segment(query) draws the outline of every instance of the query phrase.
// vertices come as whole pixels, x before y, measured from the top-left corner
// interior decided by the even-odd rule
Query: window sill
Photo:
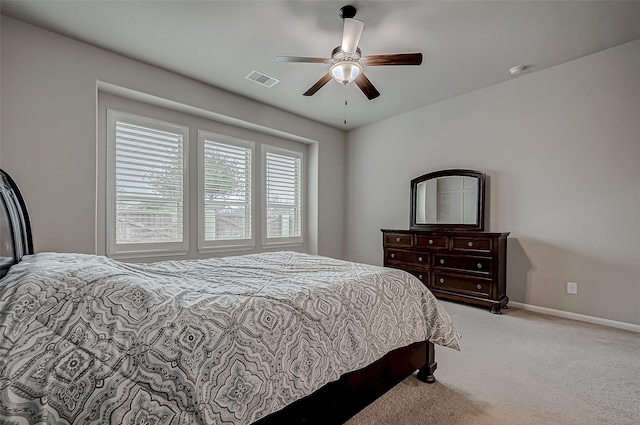
[[[210,247],[206,247],[198,248],[198,252],[202,254],[210,253],[231,252],[247,251],[251,251],[256,247],[253,245],[251,246],[226,246]]]
[[[167,251],[164,250],[160,251],[136,251],[126,252],[108,253],[107,257],[117,260],[132,259],[152,258],[157,257],[165,257],[186,256],[188,252],[187,250]]]
[[[262,248],[268,249],[289,248],[299,247],[303,246],[303,242],[271,242],[273,243],[268,243],[262,244]]]

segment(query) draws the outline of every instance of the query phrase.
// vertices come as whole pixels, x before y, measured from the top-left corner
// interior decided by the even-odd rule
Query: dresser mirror
[[[411,230],[461,230],[484,231],[484,203],[486,174],[478,171],[461,169],[452,169],[433,172],[416,178],[411,181]]]

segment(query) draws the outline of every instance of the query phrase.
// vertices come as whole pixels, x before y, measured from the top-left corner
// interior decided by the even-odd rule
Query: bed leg
[[[437,368],[437,363],[435,360],[435,348],[433,343],[427,341],[427,361],[424,366],[420,368],[417,374],[417,378],[421,381],[427,383],[434,383],[435,381],[434,373]]]

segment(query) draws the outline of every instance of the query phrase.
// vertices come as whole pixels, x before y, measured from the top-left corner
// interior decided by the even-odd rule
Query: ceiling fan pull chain
[[[347,107],[348,103],[347,96],[347,85],[346,83],[344,84],[345,88],[345,92],[344,111],[344,125],[347,125]]]

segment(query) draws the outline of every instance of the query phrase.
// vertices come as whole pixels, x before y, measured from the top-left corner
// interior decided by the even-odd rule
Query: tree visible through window
[[[202,170],[201,178],[203,182],[201,190],[202,240],[201,247],[208,247],[238,245],[246,246],[253,245],[252,200],[252,165],[253,143],[205,132],[200,132],[200,147]]]
[[[135,251],[180,250],[186,249],[184,189],[186,129],[172,124],[153,120],[128,114],[110,111],[110,143],[113,158],[111,175],[110,194],[112,192],[110,228],[110,253]]]

